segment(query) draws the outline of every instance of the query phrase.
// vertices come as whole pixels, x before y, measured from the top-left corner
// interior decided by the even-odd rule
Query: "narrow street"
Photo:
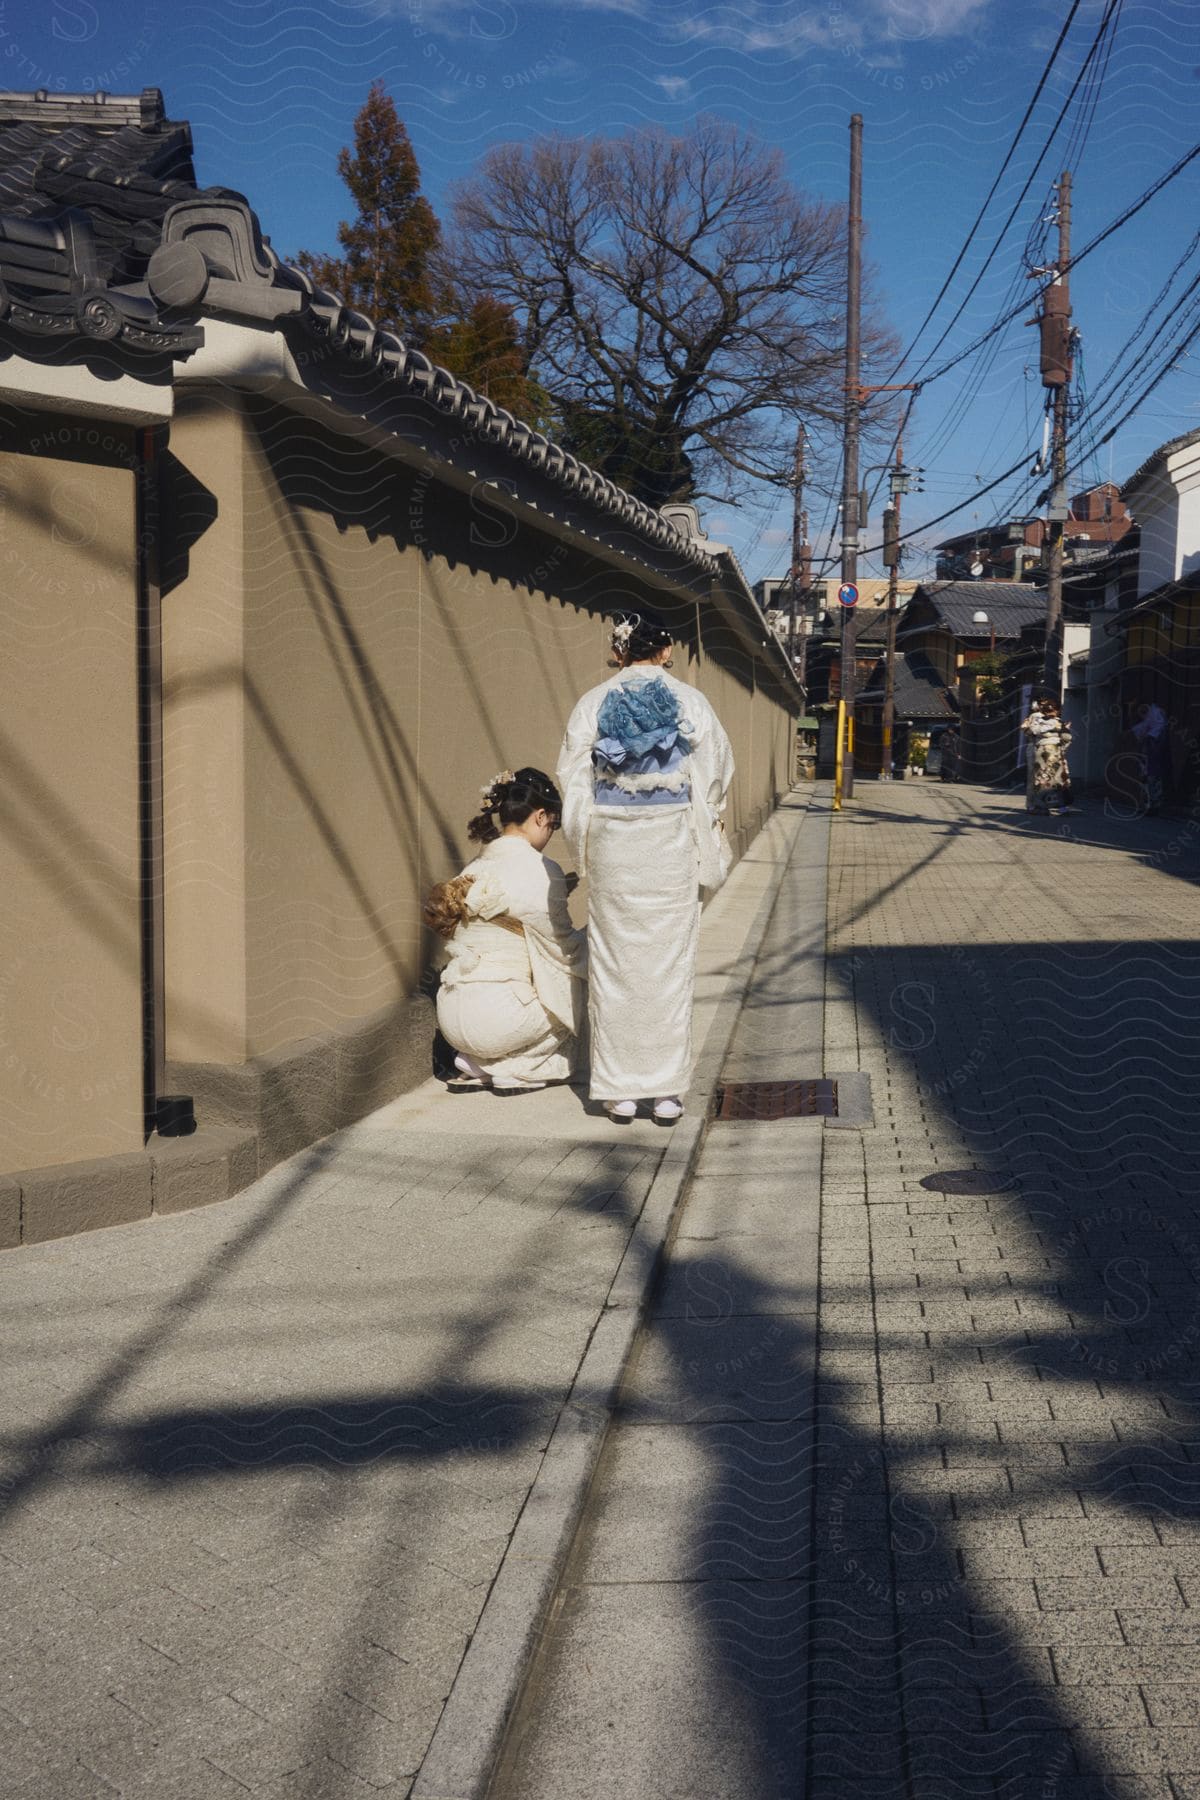
[[[1200,1792],[1200,1444],[1195,1421],[1200,1371],[1198,836],[1188,822],[1108,817],[1097,804],[1064,821],[1028,821],[1018,797],[918,781],[861,787],[851,809],[833,816],[825,786],[796,797],[763,832],[705,920],[701,1027],[730,983],[738,943],[757,944],[720,1080],[837,1079],[841,1115],[710,1124],[549,1614],[528,1598],[552,1570],[553,1443],[599,1442],[609,1402],[579,1392],[588,1355],[642,1300],[617,1297],[667,1162],[684,1140],[642,1123],[620,1135],[561,1090],[518,1108],[421,1089],[282,1167],[239,1198],[169,1219],[37,1245],[5,1266],[4,1348],[8,1397],[0,1558],[9,1631],[0,1677],[6,1800],[202,1800],[248,1793],[292,1800],[481,1793],[452,1772],[479,1694],[503,1725],[507,1676],[541,1643],[491,1789],[495,1800],[931,1800],[935,1796],[1190,1800]]]
[[[865,786],[831,831],[824,1069],[870,1074],[876,1124],[860,1134],[805,1121],[713,1126],[653,1317],[648,1322],[510,1769],[504,1800],[566,1800],[595,1795],[927,1800],[931,1796],[1192,1796],[1199,1792],[1200,1487],[1195,1419],[1200,1332],[1199,1130],[1192,1098],[1200,1051],[1196,828],[1185,823],[1107,818],[1098,805],[1067,821],[1027,821],[1019,799],[921,782]],[[758,1078],[808,1072],[790,1029],[805,1001],[805,932],[787,930],[785,888],[739,1031],[758,1053]],[[813,1255],[820,1217],[819,1319]]]
[[[282,7],[237,0],[2,8],[8,83],[0,93],[0,893],[0,1800],[1200,1800],[1200,229],[1200,4],[1067,0],[759,0],[707,7],[642,0],[440,0]]]
[[[828,1794],[1194,1795],[1198,1790],[1196,1582],[1200,1509],[1195,1411],[1200,1371],[1200,1130],[1194,1101],[1200,1046],[1197,823],[1108,817],[1100,801],[1064,820],[1027,820],[1017,799],[917,783],[866,791],[833,836],[825,1058],[870,1072],[878,1126],[859,1140],[827,1137],[822,1193],[822,1272],[813,1715],[818,1720],[811,1799]]]

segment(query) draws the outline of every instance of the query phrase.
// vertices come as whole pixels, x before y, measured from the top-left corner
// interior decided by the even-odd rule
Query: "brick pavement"
[[[1046,1800],[1200,1796],[1200,951],[1200,827],[1186,821],[1120,820],[1096,804],[1075,818],[1029,822],[1016,798],[919,782],[864,786],[832,832],[825,1066],[870,1072],[877,1124],[874,1132],[826,1134],[823,1173],[810,1800],[1000,1796]]]

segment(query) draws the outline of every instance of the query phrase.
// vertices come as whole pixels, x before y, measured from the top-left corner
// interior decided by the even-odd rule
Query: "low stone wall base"
[[[168,1091],[190,1094],[195,1102],[197,1132],[182,1138],[152,1137],[142,1151],[0,1175],[0,1250],[179,1211],[232,1197],[285,1158],[369,1113],[429,1077],[436,1020],[434,1001],[421,994],[340,1031],[312,1038],[243,1065],[168,1063]]]

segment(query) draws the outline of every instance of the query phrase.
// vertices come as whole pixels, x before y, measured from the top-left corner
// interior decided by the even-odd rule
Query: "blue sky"
[[[226,0],[0,0],[0,81],[8,88],[164,90],[172,115],[192,121],[200,179],[245,191],[280,253],[331,247],[347,201],[334,164],[372,78],[385,80],[407,125],[435,208],[490,144],[546,132],[613,133],[650,120],[683,128],[699,110],[732,119],[781,149],[794,182],[827,198],[845,194],[849,114],[864,113],[867,246],[893,326],[907,342],[937,291],[994,176],[1069,7],[1067,0],[741,0],[732,6],[688,0]],[[1081,245],[1193,144],[1200,108],[1200,9],[1190,0],[1125,0],[1102,95],[1075,175],[1074,244]],[[933,516],[1018,459],[1041,436],[1035,336],[1020,315],[985,357],[969,360],[921,394],[905,444],[910,462],[926,465],[926,492],[907,502],[906,527]],[[1200,219],[1200,161],[1075,273],[1072,295],[1093,385],[1132,331]],[[1083,0],[1066,51],[969,255],[918,348],[917,362],[948,322],[1023,185],[1095,30],[1102,0]],[[1126,478],[1156,443],[1200,423],[1200,344],[1079,477]],[[1024,290],[1019,251],[1063,160],[1056,145],[1041,168],[1002,247],[937,359],[963,347]],[[709,508],[709,530],[734,545],[751,577],[784,571],[788,521],[786,504],[765,493],[738,507]],[[1005,515],[1019,488],[1014,481],[917,541],[906,573],[928,566],[921,549],[945,533]],[[813,533],[830,515],[814,493]]]

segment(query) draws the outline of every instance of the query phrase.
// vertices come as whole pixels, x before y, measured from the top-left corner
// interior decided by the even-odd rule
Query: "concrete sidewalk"
[[[497,1794],[505,1800],[666,1800],[671,1795],[723,1800],[784,1800],[802,1792],[806,1758],[814,1408],[822,1151],[827,1123],[819,1117],[712,1123],[688,1189],[662,1279],[637,1345],[544,1653],[507,1748]],[[785,876],[722,1072],[723,1083],[820,1077],[825,970],[826,876],[830,813],[819,795]]]
[[[205,1210],[25,1248],[2,1261],[5,1398],[0,1485],[0,1764],[8,1800],[67,1800],[113,1794],[157,1800],[213,1800],[250,1793],[290,1800],[335,1800],[411,1789],[513,1537],[657,1176],[656,1232],[664,1232],[699,1138],[705,1091],[673,1135],[644,1122],[620,1132],[567,1089],[505,1101],[486,1094],[450,1096],[433,1082],[279,1168],[238,1197]],[[702,1082],[714,1075],[805,802],[797,799],[774,817],[704,916],[698,997]],[[637,1308],[657,1247],[648,1239],[645,1268],[626,1280],[623,1304]]]

